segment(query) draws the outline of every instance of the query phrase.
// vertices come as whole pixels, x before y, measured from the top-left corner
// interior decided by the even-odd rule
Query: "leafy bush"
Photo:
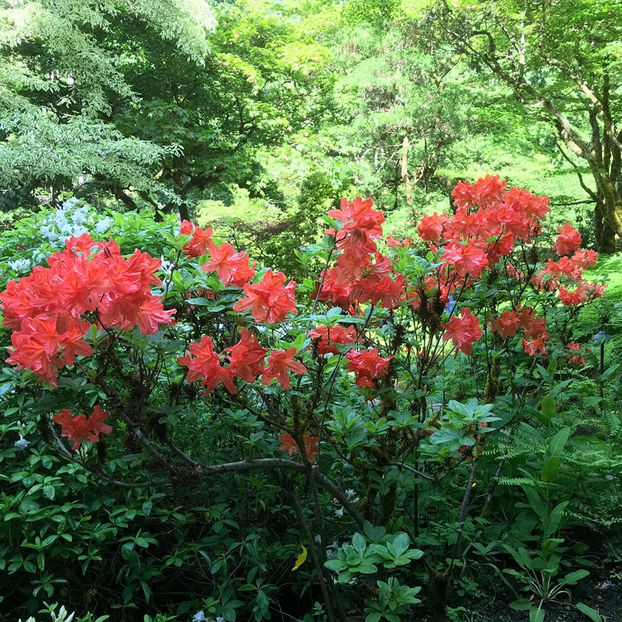
[[[364,612],[369,620],[398,620],[417,605],[451,604],[454,594],[476,594],[482,568],[512,569],[518,606],[532,607],[535,616],[588,572],[564,541],[586,515],[583,491],[571,485],[573,478],[619,477],[620,426],[616,366],[601,370],[589,343],[573,341],[573,324],[581,308],[603,295],[603,285],[583,279],[583,270],[595,264],[596,253],[579,250],[580,236],[569,224],[561,227],[552,250],[543,257],[539,236],[548,201],[489,177],[455,188],[456,214],[424,216],[417,241],[382,236],[383,215],[360,197],[328,212],[328,235],[301,257],[309,276],[300,283],[251,263],[248,255],[188,221],[155,223],[140,215],[108,216],[107,231],[89,207],[73,204],[29,218],[2,239],[0,255],[11,281],[1,295],[9,366],[2,370],[4,515],[7,569],[13,586],[6,603],[19,613],[36,611],[41,599],[60,595],[69,608],[100,613],[103,599],[130,619],[133,611],[261,620],[277,615],[342,619],[346,611]],[[590,430],[581,429],[584,412],[602,415],[604,442],[591,444],[593,462],[581,461]],[[48,267],[21,264],[20,251]],[[545,587],[535,592],[527,570]],[[95,241],[111,231],[116,240]]]

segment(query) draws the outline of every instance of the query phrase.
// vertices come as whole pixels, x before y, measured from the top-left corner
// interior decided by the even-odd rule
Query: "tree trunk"
[[[610,254],[616,251],[615,231],[611,228],[606,220],[605,221],[602,204],[597,201],[594,212],[594,230],[597,248],[598,252],[602,254]]]

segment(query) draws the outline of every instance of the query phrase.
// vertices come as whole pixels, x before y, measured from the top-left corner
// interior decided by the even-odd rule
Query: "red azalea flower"
[[[355,373],[356,383],[362,387],[366,387],[375,388],[374,380],[384,376],[388,373],[388,369],[389,363],[393,356],[384,358],[379,355],[377,347],[373,349],[359,352],[351,349],[345,356],[348,361],[348,371]]]
[[[247,297],[239,300],[233,305],[233,310],[237,312],[250,309],[254,319],[258,322],[279,323],[284,320],[288,312],[296,313],[294,294],[296,283],[291,280],[285,287],[286,276],[281,272],[275,273],[270,269],[263,275],[261,283],[246,284],[243,289]]]
[[[304,436],[305,450],[306,456],[310,463],[314,463],[316,460],[317,454],[319,450],[319,436],[315,435],[307,434]],[[281,442],[279,449],[282,451],[287,451],[289,456],[299,453],[299,447],[295,440],[289,433],[286,432],[278,436],[278,437]]]
[[[447,266],[453,267],[457,274],[461,277],[469,275],[475,278],[479,278],[485,268],[488,264],[488,260],[484,251],[469,240],[466,245],[453,243],[444,248],[443,261]]]
[[[557,229],[559,234],[553,247],[553,250],[560,256],[567,255],[577,250],[581,244],[581,237],[578,231],[567,221],[565,224]]]
[[[586,357],[582,353],[581,344],[574,342],[569,342],[567,345],[568,350],[571,350],[568,354],[568,364],[574,366],[582,366],[587,364]]]
[[[521,324],[521,314],[518,312],[508,310],[504,310],[497,319],[491,319],[490,323],[493,332],[497,332],[501,338],[513,337],[518,330]]]
[[[354,326],[350,326],[346,327],[341,325],[336,325],[331,327],[327,326],[319,326],[307,333],[313,339],[317,339],[318,343],[317,347],[320,354],[332,353],[337,354],[338,352],[336,345],[329,345],[329,341],[332,344],[344,344],[355,343],[357,336],[356,331]]]
[[[206,387],[204,395],[207,395],[215,389],[218,384],[222,381],[229,393],[234,394],[238,392],[233,381],[231,370],[221,367],[220,358],[213,348],[213,342],[210,336],[203,336],[200,342],[194,342],[189,345],[190,354],[177,359],[178,363],[189,368],[186,376],[187,382],[193,382],[200,379],[200,385]]]
[[[82,441],[94,443],[99,442],[99,434],[108,434],[112,432],[112,427],[103,422],[109,416],[108,412],[101,410],[100,406],[96,405],[88,419],[84,414],[80,414],[73,417],[71,409],[62,409],[60,413],[54,415],[53,420],[62,427],[62,436],[73,440],[73,450],[78,449]]]
[[[539,353],[544,355],[547,354],[546,346],[545,341],[549,340],[550,337],[548,333],[544,332],[540,337],[529,340],[525,339],[522,340],[522,344],[525,352],[531,356],[533,356]]]
[[[259,345],[256,335],[250,330],[243,328],[241,331],[241,339],[233,346],[225,349],[230,353],[228,356],[230,362],[229,367],[230,373],[239,377],[249,383],[253,383],[259,375],[263,374],[264,368],[264,358],[268,351]]]
[[[438,214],[436,212],[429,216],[424,216],[419,223],[418,228],[419,237],[425,241],[437,244],[442,240],[444,228],[449,224],[449,218],[444,214]]]
[[[213,244],[209,245],[210,260],[200,267],[206,272],[215,271],[222,282],[226,285],[233,285],[238,287],[242,287],[254,276],[255,272],[254,265],[250,268],[248,255],[244,252],[236,252],[234,247],[230,244],[225,242],[220,247]]]
[[[290,380],[289,371],[301,375],[305,375],[307,371],[306,367],[300,362],[292,360],[296,353],[296,348],[292,347],[284,351],[274,351],[269,355],[268,364],[262,376],[262,384],[268,385],[273,378],[276,378],[283,389],[288,389],[290,386]]]
[[[460,317],[454,316],[447,322],[441,325],[445,330],[443,337],[444,341],[452,340],[454,346],[457,346],[456,355],[459,350],[468,355],[472,353],[472,344],[480,339],[482,335],[482,331],[479,325],[479,321],[477,317],[473,315],[468,307],[463,307],[461,311]]]

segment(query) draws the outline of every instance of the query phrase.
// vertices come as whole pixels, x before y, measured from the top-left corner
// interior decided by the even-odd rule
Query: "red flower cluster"
[[[183,246],[184,253],[189,257],[198,257],[205,254],[210,243],[213,233],[211,228],[204,230],[199,227],[196,227],[191,221],[185,220],[181,222],[179,233],[182,235],[190,235],[192,236],[189,242]]]
[[[332,353],[337,355],[338,351],[337,344],[350,344],[356,342],[357,336],[354,326],[345,327],[341,325],[330,326],[321,325],[308,332],[309,337],[318,340],[317,347],[320,354]]]
[[[453,343],[457,348],[455,353],[456,357],[459,350],[466,354],[471,354],[473,349],[472,344],[480,339],[482,335],[482,331],[479,325],[478,317],[472,315],[469,308],[465,307],[461,309],[460,317],[452,316],[447,322],[442,325],[445,330],[443,337],[444,341],[452,340]]]
[[[393,270],[390,258],[377,252],[377,246],[374,240],[382,236],[382,224],[385,219],[381,212],[373,209],[371,199],[362,199],[358,197],[350,202],[343,198],[339,210],[329,210],[328,215],[343,223],[338,231],[330,229],[327,233],[334,235],[338,252],[336,266],[325,273],[321,291],[315,293],[319,301],[329,301],[344,308],[349,308],[358,303],[370,302],[388,308],[394,308],[399,305],[404,294],[405,284],[404,275],[390,276]],[[406,245],[408,240],[402,242],[392,239],[389,246]]]
[[[563,226],[558,228],[557,230],[559,234],[553,247],[553,250],[560,256],[567,255],[579,249],[582,239],[578,231],[567,221]]]
[[[466,278],[471,280],[479,278],[486,267],[495,265],[502,256],[507,256],[512,252],[516,239],[527,241],[539,233],[542,220],[550,210],[547,197],[536,197],[527,191],[516,188],[506,189],[507,183],[497,176],[487,176],[471,184],[467,181],[458,184],[452,193],[457,210],[452,217],[436,214],[422,218],[418,228],[421,239],[442,247],[445,273],[441,283],[445,299]]]
[[[271,269],[264,274],[260,283],[245,284],[243,290],[247,297],[239,300],[233,306],[234,312],[250,309],[254,319],[258,322],[279,323],[285,319],[287,312],[297,313],[294,296],[296,283],[292,281],[285,285],[286,276],[281,272],[274,273]]]
[[[519,329],[523,329],[524,333],[524,337],[522,341],[523,347],[527,354],[534,355],[537,353],[546,354],[546,341],[550,340],[550,336],[546,329],[546,321],[542,318],[538,317],[533,309],[529,307],[524,307],[518,311],[504,310],[498,318],[490,320],[492,331],[498,333],[503,338],[511,338],[515,336]]]
[[[49,267],[36,266],[30,275],[17,281],[10,281],[0,297],[4,316],[4,325],[13,329],[11,354],[7,362],[17,365],[20,369],[30,368],[43,380],[55,386],[59,367],[74,365],[75,355],[89,356],[92,352],[89,345],[82,340],[92,324],[82,319],[82,314],[91,313],[95,315],[99,327],[118,327],[126,331],[138,326],[144,334],[155,334],[160,324],[170,324],[175,310],[164,311],[160,297],[151,294],[151,285],[158,285],[162,283],[154,273],[161,266],[161,261],[137,250],[128,258],[123,258],[115,241],[95,242],[87,233],[77,238],[73,237],[66,241],[66,249],[49,257]]]
[[[188,257],[197,257],[205,255],[209,248],[210,261],[202,265],[201,269],[207,272],[215,271],[225,285],[233,285],[241,288],[255,275],[255,264],[250,267],[248,254],[244,252],[236,252],[235,248],[229,243],[224,243],[220,246],[215,245],[212,241],[213,232],[211,228],[204,230],[189,221],[185,220],[181,224],[179,234],[184,235],[191,235],[192,237],[188,243],[182,249]]]
[[[388,369],[389,363],[393,356],[384,358],[379,355],[377,347],[373,349],[360,352],[351,349],[345,356],[348,361],[348,371],[355,373],[356,383],[362,387],[366,387],[375,388],[374,380],[384,376],[388,373]]]
[[[290,380],[289,371],[300,375],[304,375],[308,372],[306,368],[302,363],[292,360],[296,353],[296,348],[292,347],[284,351],[273,351],[268,358],[268,364],[262,376],[262,384],[268,385],[273,378],[276,378],[283,389],[288,389],[290,386]]]
[[[71,409],[62,409],[60,413],[53,415],[53,420],[62,427],[62,436],[73,440],[73,450],[78,449],[82,441],[94,443],[99,442],[99,434],[108,434],[112,432],[112,427],[103,422],[109,416],[108,412],[101,410],[100,406],[96,405],[88,419],[84,414],[80,414],[73,417]]]
[[[210,336],[203,336],[200,342],[194,342],[189,345],[190,354],[177,359],[178,363],[189,368],[186,377],[189,383],[200,379],[199,384],[206,387],[205,395],[209,394],[222,381],[226,388],[231,394],[235,394],[237,390],[233,381],[233,375],[229,369],[222,367],[220,357],[214,350],[214,345]]]
[[[186,378],[190,383],[199,380],[201,385],[206,387],[204,396],[212,392],[221,381],[231,394],[238,393],[233,378],[238,377],[251,384],[261,375],[263,384],[267,386],[273,378],[277,379],[283,389],[290,388],[289,372],[304,375],[307,371],[303,364],[293,359],[296,353],[296,348],[292,347],[284,351],[271,351],[266,367],[263,362],[268,351],[260,346],[254,333],[246,328],[241,330],[241,339],[233,346],[225,349],[230,363],[226,368],[223,364],[223,357],[214,351],[214,345],[210,336],[203,336],[200,342],[194,342],[189,345],[189,354],[177,359],[178,363],[188,368]]]
[[[226,285],[233,285],[237,287],[243,287],[255,275],[255,264],[249,266],[249,258],[246,252],[236,252],[234,247],[228,243],[224,243],[219,247],[210,242],[209,247],[210,261],[202,265],[200,268],[206,272],[215,271],[222,282]]]
[[[570,342],[566,345],[569,351],[568,356],[568,365],[575,366],[579,367],[587,364],[587,359],[582,353],[582,349],[580,344],[575,342]]]
[[[604,286],[594,283],[589,283],[582,278],[583,271],[594,266],[598,257],[597,253],[592,250],[575,250],[572,256],[563,256],[558,260],[549,259],[542,270],[532,278],[532,284],[538,289],[548,291],[558,290],[558,296],[562,303],[569,306],[576,306],[604,295]],[[568,245],[564,247],[568,249],[572,247]]]
[[[310,434],[304,435],[305,453],[309,462],[313,464],[316,460],[319,449],[319,436]],[[289,433],[285,432],[278,437],[281,442],[279,449],[282,451],[287,451],[289,456],[299,453],[299,447],[295,440]]]
[[[252,331],[243,328],[241,331],[241,338],[239,342],[232,347],[226,349],[230,354],[228,355],[229,361],[229,372],[233,375],[237,376],[249,383],[253,383],[264,370],[264,361],[267,350],[260,346],[256,336]]]

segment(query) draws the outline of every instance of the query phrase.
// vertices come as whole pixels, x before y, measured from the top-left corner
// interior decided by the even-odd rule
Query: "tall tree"
[[[4,186],[39,195],[46,188],[74,191],[89,198],[102,192],[113,195],[131,208],[149,204],[157,211],[178,208],[183,218],[188,217],[191,207],[202,198],[228,198],[231,185],[245,186],[251,193],[271,193],[276,202],[280,196],[261,165],[257,150],[280,143],[291,130],[308,121],[308,103],[317,89],[312,58],[304,68],[289,50],[295,43],[293,23],[278,6],[259,0],[218,4],[218,29],[214,13],[205,0],[40,0],[13,2],[0,2],[0,61],[6,77],[0,89],[0,111],[4,120],[0,148],[0,177]]]
[[[614,252],[617,238],[622,235],[622,84],[619,79],[622,62],[622,17],[617,0],[510,0],[448,3],[443,0],[429,11],[428,27],[441,42],[465,55],[479,69],[485,69],[512,88],[516,98],[525,105],[526,112],[548,121],[556,129],[559,150],[577,172],[581,185],[594,203],[594,230],[600,252]],[[587,171],[592,178],[588,182],[582,175]]]
[[[129,52],[132,28],[138,25],[162,44],[174,46],[187,62],[200,65],[208,51],[206,35],[215,25],[212,11],[203,0],[172,0],[164,5],[156,0],[96,0],[3,0],[0,4],[0,68],[3,78],[0,84],[0,179],[4,188],[20,195],[35,195],[39,199],[54,199],[58,190],[87,191],[93,187],[118,190],[132,187],[141,192],[166,191],[166,187],[154,177],[163,159],[179,152],[179,145],[160,145],[121,133],[112,121],[115,112],[139,104],[142,95],[126,80],[123,69],[134,60]],[[114,37],[113,22],[126,25],[124,41]]]

